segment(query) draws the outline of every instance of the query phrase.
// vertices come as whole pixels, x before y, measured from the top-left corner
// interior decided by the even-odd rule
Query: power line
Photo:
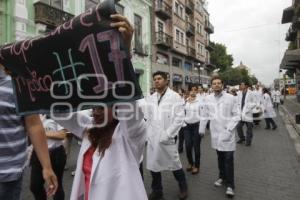
[[[268,24],[255,25],[241,28],[232,29],[226,30],[221,31],[224,32],[232,32],[241,31],[253,29],[262,28],[269,26],[274,26],[279,24],[281,23],[271,23],[273,24],[268,23]]]

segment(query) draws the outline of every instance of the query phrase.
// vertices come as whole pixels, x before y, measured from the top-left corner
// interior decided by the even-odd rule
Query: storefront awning
[[[300,68],[300,49],[295,49],[297,50],[288,50],[286,51],[284,56],[282,60],[280,65],[280,69],[287,69]]]

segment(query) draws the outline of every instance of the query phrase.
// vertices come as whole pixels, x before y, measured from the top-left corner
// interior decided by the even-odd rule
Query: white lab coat
[[[273,106],[270,95],[267,93],[266,92],[263,96],[263,108],[264,112],[263,114],[264,118],[272,118],[276,117],[276,113],[273,107]]]
[[[241,119],[240,114],[235,97],[223,91],[221,96],[216,98],[214,94],[212,94],[206,97],[206,104],[204,109],[201,115],[201,119],[200,124],[199,133],[202,134],[205,132],[206,125],[209,119],[210,121],[210,126],[211,140],[212,148],[221,151],[236,151],[235,133],[236,135],[236,126]]]
[[[256,107],[253,109],[253,113],[257,113],[262,112],[262,107],[263,95],[261,90],[255,90],[254,92],[253,90],[253,95],[254,95],[256,103]]]
[[[280,103],[281,95],[281,94],[279,90],[275,90],[273,93],[273,102],[276,103]]]
[[[176,93],[169,88],[168,88],[165,93],[161,100],[159,106],[158,103],[159,97],[157,92],[153,94],[148,98],[146,99],[147,103],[147,150],[146,168],[151,171],[158,172],[166,170],[174,171],[182,168],[182,166],[179,155],[177,145],[174,138],[178,135],[178,133],[183,124],[184,118],[184,102],[182,98]]]
[[[252,91],[251,90],[247,90],[246,96],[245,99],[245,103],[243,108],[241,112],[241,120],[247,122],[253,122],[253,110],[256,106],[256,99]],[[238,93],[238,103],[239,109],[241,109],[242,101],[243,92],[239,92],[241,93]]]
[[[90,183],[89,200],[131,200],[135,199],[148,200],[147,196],[141,176],[139,172],[139,162],[143,152],[146,136],[146,126],[140,109],[136,112],[137,116],[130,112],[126,113],[121,108],[118,117],[130,116],[131,115],[139,117],[132,117],[128,120],[122,119],[124,120],[119,119],[119,123],[115,129],[112,140],[111,146],[106,150],[104,155],[100,155],[98,149],[95,152],[93,156],[93,163]],[[77,136],[83,139],[77,162],[77,166],[73,183],[70,200],[84,200],[85,186],[84,175],[82,170],[84,154],[91,145],[86,133],[86,127],[78,125],[77,120],[79,117],[83,124],[88,125],[92,123],[92,118],[76,112],[70,120],[57,120],[61,125]]]

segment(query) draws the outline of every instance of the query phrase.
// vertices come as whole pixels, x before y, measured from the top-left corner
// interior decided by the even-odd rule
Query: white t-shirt
[[[45,131],[45,132],[52,131],[59,131],[65,129],[57,123],[51,119],[43,119],[42,121]],[[60,140],[50,139],[48,137],[47,142],[49,150],[59,147],[62,145],[64,140]]]

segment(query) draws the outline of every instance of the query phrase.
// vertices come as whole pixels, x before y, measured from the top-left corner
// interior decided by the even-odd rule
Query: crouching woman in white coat
[[[55,120],[78,137],[82,139],[82,144],[77,161],[77,165],[70,200],[130,200],[134,199],[143,200],[147,200],[147,196],[141,176],[139,172],[139,164],[143,151],[146,138],[146,127],[143,118],[143,114],[136,104],[127,104],[121,105],[116,111],[115,106],[106,108],[100,107],[93,109],[92,118],[80,112],[74,114],[67,120]],[[101,127],[95,126],[102,123],[107,119],[105,127]]]

